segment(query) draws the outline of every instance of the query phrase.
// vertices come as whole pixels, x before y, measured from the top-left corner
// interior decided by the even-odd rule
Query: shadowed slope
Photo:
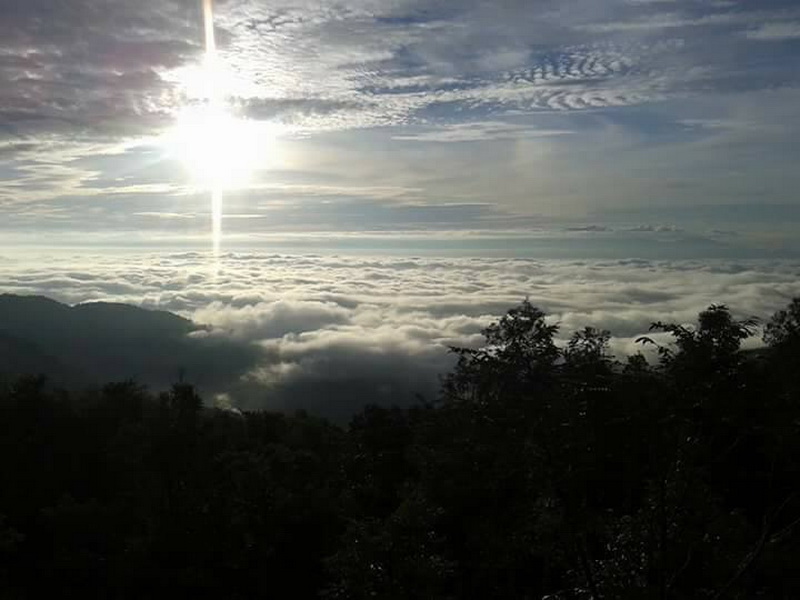
[[[0,301],[0,355],[3,359],[0,372],[9,375],[34,371],[48,375],[58,383],[67,385],[96,384],[110,380],[133,379],[156,388],[166,387],[183,372],[199,385],[215,390],[226,385],[255,362],[259,351],[250,345],[190,334],[205,330],[189,320],[168,312],[147,310],[127,305],[108,303],[89,303],[71,307],[43,297],[2,295]]]

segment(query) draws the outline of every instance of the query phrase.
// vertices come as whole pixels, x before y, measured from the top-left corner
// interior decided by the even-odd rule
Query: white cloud
[[[643,18],[632,20],[589,24],[580,26],[580,30],[597,33],[602,33],[647,30],[653,30],[673,28],[714,26],[734,24],[747,21],[748,16],[734,13],[720,13],[696,17],[688,16],[682,13],[662,13],[647,16]],[[653,4],[652,1],[646,4]]]
[[[257,341],[272,338],[279,338],[290,333],[314,331],[330,325],[338,325],[346,323],[350,318],[347,310],[332,302],[306,301],[289,302],[281,300],[275,302],[250,304],[237,308],[217,301],[193,313],[193,318],[202,323],[213,326],[219,334],[232,337],[239,340]]]
[[[394,136],[395,140],[446,143],[456,143],[494,140],[545,137],[568,135],[574,132],[563,130],[548,130],[522,126],[504,122],[476,122],[451,125],[424,131],[406,133]]]
[[[779,15],[786,17],[794,17],[798,14],[796,10],[765,11],[753,10],[749,11],[733,10],[726,10],[698,15],[685,12],[653,13],[640,18],[621,21],[611,21],[581,25],[578,28],[584,31],[598,33],[657,30],[664,29],[748,25],[773,18]],[[715,4],[715,8],[731,8],[729,4]],[[644,4],[655,4],[653,1]]]
[[[779,41],[800,39],[800,22],[795,21],[793,22],[774,22],[766,23],[754,29],[747,31],[745,36],[749,39],[764,41]]]
[[[229,393],[246,406],[297,407],[298,399],[315,397],[331,403],[331,413],[343,414],[359,404],[372,401],[407,402],[418,392],[435,396],[439,375],[453,366],[448,346],[480,344],[480,330],[527,296],[560,323],[562,338],[585,326],[607,328],[615,334],[613,349],[623,353],[637,350],[633,340],[647,333],[652,320],[692,323],[698,312],[713,303],[726,303],[740,316],[767,317],[800,293],[800,263],[787,261],[544,261],[517,259],[439,259],[429,258],[253,254],[228,255],[218,275],[205,254],[186,253],[144,256],[43,256],[2,260],[0,271],[3,292],[46,294],[62,301],[112,300],[174,311],[212,326],[212,334],[261,346],[265,357]]]

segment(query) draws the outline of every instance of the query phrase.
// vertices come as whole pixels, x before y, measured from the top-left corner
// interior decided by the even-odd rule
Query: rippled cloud
[[[255,215],[267,221],[276,206],[296,209],[336,188],[336,200],[319,208],[350,220],[349,203],[360,199],[387,208],[380,226],[395,229],[397,214],[413,206],[418,226],[441,227],[441,206],[486,207],[481,211],[453,212],[450,227],[489,228],[542,215],[584,215],[593,210],[709,203],[722,215],[730,204],[768,205],[794,202],[798,97],[797,46],[800,11],[794,2],[577,0],[529,2],[358,0],[346,3],[228,0],[215,3],[223,88],[230,109],[242,118],[275,128],[281,139],[243,192],[251,201],[238,215]],[[182,109],[196,100],[203,54],[200,3],[194,0],[81,1],[7,0],[0,7],[0,229],[69,228],[96,235],[105,227],[126,224],[132,229],[158,230],[164,219],[146,218],[158,213],[191,218],[199,209],[184,167],[164,150],[163,139]],[[300,214],[296,227],[327,227]],[[250,219],[251,232],[261,225]]]

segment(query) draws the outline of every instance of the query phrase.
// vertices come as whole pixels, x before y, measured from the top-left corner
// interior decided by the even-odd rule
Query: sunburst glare
[[[203,12],[206,50],[201,65],[184,71],[180,84],[190,102],[177,113],[173,127],[167,132],[165,144],[171,156],[180,160],[186,168],[191,184],[211,195],[211,229],[214,254],[218,257],[221,247],[224,192],[249,186],[253,175],[259,168],[265,167],[269,158],[274,158],[277,150],[276,145],[280,127],[275,123],[249,120],[236,116],[225,100],[231,80],[230,73],[225,69],[217,51],[212,0],[203,0]]]
[[[193,184],[204,189],[216,189],[227,190],[241,188],[250,183],[251,177],[257,168],[263,165],[267,157],[275,148],[277,128],[271,125],[237,118],[222,106],[210,104],[184,108],[177,117],[176,122],[170,134],[169,144],[173,153],[181,160],[187,170]]]

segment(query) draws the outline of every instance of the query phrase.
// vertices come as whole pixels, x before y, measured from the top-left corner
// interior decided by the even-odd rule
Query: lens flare
[[[211,181],[211,210],[212,232],[212,247],[217,269],[221,252],[222,238],[222,227],[223,203],[222,184],[218,175],[223,172],[222,165],[216,164],[212,165],[204,164],[212,162],[214,158],[208,151],[215,142],[214,132],[205,131],[208,141],[200,145],[201,151],[205,153],[196,164],[202,168],[209,165],[211,173],[217,173],[216,181]],[[219,92],[215,75],[218,71],[218,64],[214,25],[213,0],[203,0],[203,10],[206,54],[205,55],[205,68],[207,72],[207,97],[211,112],[216,112],[220,109]],[[214,127],[213,121],[199,125],[207,127]]]
[[[193,184],[204,189],[217,189],[224,190],[238,189],[248,185],[252,174],[266,159],[265,153],[272,149],[277,130],[268,124],[238,119],[222,108],[208,105],[183,108],[178,116],[168,141],[171,153],[183,163]]]
[[[213,251],[218,268],[223,236],[224,195],[227,191],[245,188],[251,185],[251,177],[256,171],[277,163],[279,140],[287,130],[279,123],[239,118],[227,103],[227,92],[232,89],[233,71],[223,66],[215,38],[213,0],[202,0],[205,38],[205,51],[202,64],[181,70],[177,79],[186,94],[187,102],[178,112],[173,126],[162,136],[161,141],[167,155],[180,161],[187,171],[191,184],[210,196],[211,234]]]
[[[222,203],[223,197],[221,189],[212,189],[211,196],[212,235],[212,242],[213,254],[217,262],[221,254],[222,232]]]
[[[216,45],[214,25],[213,4],[213,0],[203,0],[204,27],[205,33],[205,43],[207,55],[211,55],[216,54]]]

